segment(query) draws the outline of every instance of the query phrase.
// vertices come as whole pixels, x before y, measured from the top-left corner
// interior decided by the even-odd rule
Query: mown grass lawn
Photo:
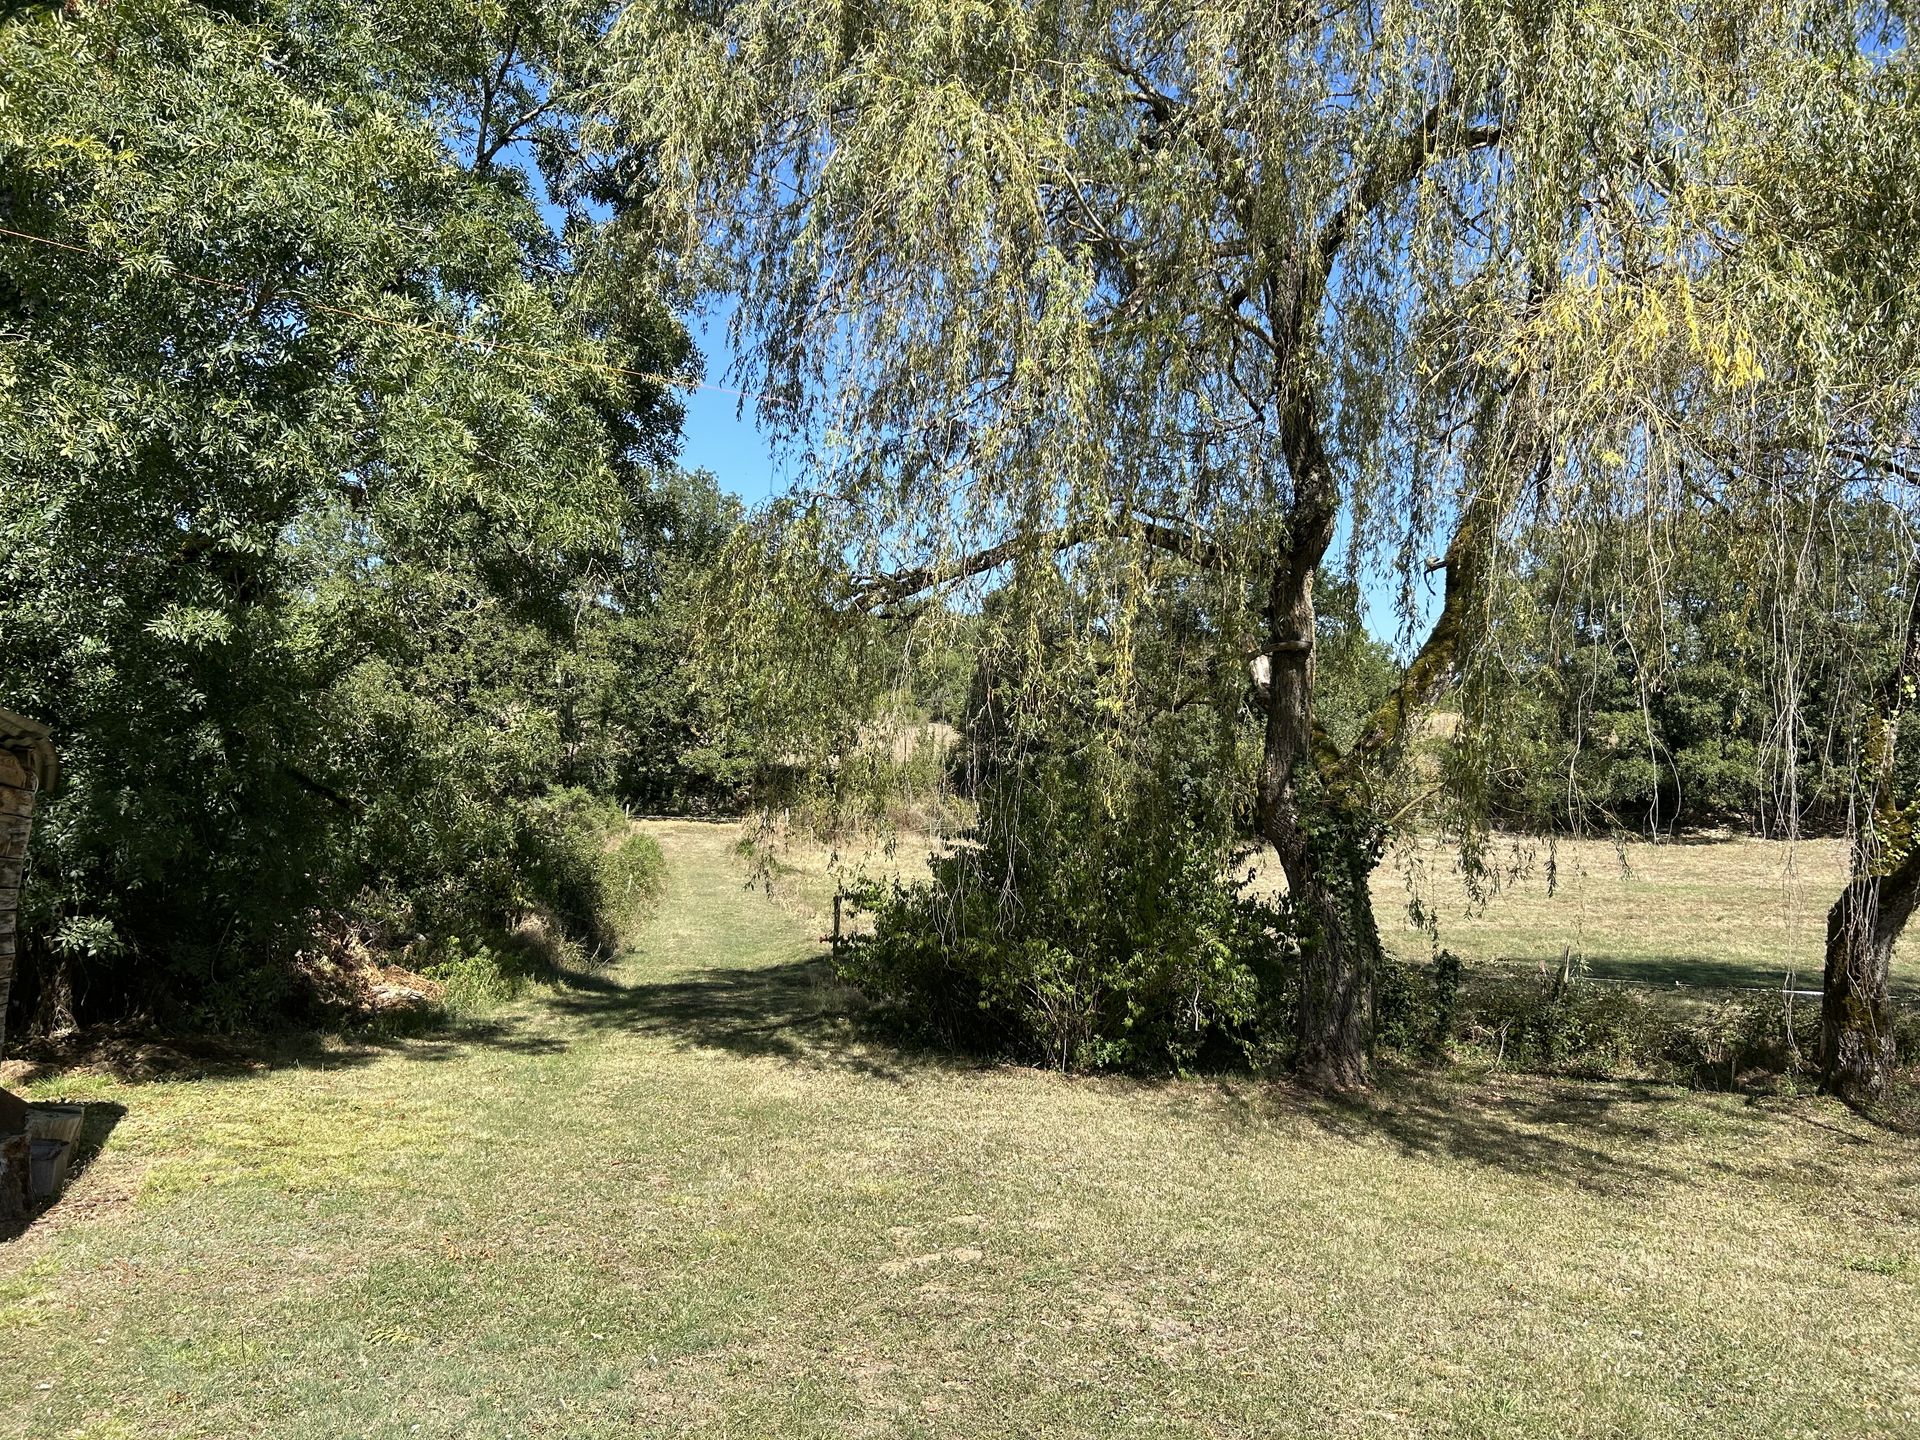
[[[372,1048],[325,1047],[265,1073],[131,1085],[74,1076],[36,1080],[33,1091],[125,1106],[104,1148],[61,1205],[0,1256],[0,1434],[23,1436],[1603,1436],[1912,1436],[1920,1426],[1920,1146],[1815,1099],[1754,1101],[1655,1087],[1455,1076],[1398,1081],[1364,1103],[1332,1104],[1251,1080],[1136,1083],[951,1064],[860,1039],[819,963],[812,925],[743,888],[729,827],[663,823],[669,891],[634,952],[602,979],[529,998],[464,1031]]]

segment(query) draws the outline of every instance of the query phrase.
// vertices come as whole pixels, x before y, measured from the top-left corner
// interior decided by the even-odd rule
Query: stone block
[[[23,758],[7,750],[0,749],[0,786],[15,788],[31,788],[33,784],[33,776]]]
[[[32,1216],[31,1149],[32,1143],[23,1132],[0,1138],[0,1232],[22,1224]]]
[[[57,1140],[30,1139],[30,1185],[32,1200],[36,1207],[50,1203],[58,1197],[64,1187],[74,1146],[69,1142]]]

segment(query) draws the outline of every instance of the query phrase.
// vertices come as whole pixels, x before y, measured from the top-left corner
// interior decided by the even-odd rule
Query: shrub
[[[643,918],[655,897],[664,872],[664,859],[655,840],[633,829],[625,812],[614,802],[579,789],[560,789],[526,806],[519,824],[516,905],[521,909],[549,913],[562,933],[589,944],[601,957],[613,954]]]
[[[511,954],[485,942],[469,943],[454,935],[434,943],[428,953],[434,957],[420,966],[420,973],[441,986],[444,1008],[455,1014],[473,1014],[516,997],[530,979],[524,964]]]
[[[1069,1068],[1163,1069],[1268,1058],[1289,1030],[1294,950],[1285,906],[1244,897],[1218,844],[1201,831],[1119,821],[1079,830],[1032,815],[1018,830],[995,829],[941,859],[930,881],[862,892],[855,899],[876,913],[874,932],[842,943],[837,958],[840,974],[899,1022],[951,1045]]]
[[[648,915],[658,897],[665,875],[665,858],[653,837],[632,830],[603,851],[599,858],[600,915],[603,923],[620,940],[628,939]]]
[[[1376,1042],[1380,1047],[1422,1060],[1443,1056],[1454,1033],[1462,974],[1459,958],[1444,950],[1427,963],[1410,962],[1393,956],[1386,957],[1375,980]]]
[[[875,932],[844,941],[836,957],[839,974],[896,1019],[949,1045],[1072,1069],[1183,1069],[1196,1064],[1264,1059],[1289,1029],[1270,976],[1290,970],[1291,948],[1279,910],[1242,899],[1216,875],[1184,892],[1192,907],[1143,934],[1123,935],[1091,908],[1027,910],[1017,927],[1005,924],[980,888],[971,853],[944,862],[935,881],[861,897],[878,908]],[[1108,877],[1124,886],[1135,878],[1123,872]]]
[[[653,838],[632,829],[623,812],[610,802],[574,791],[558,792],[527,808],[522,818],[524,857],[517,900],[523,911],[517,921],[472,941],[453,934],[423,943],[413,958],[419,972],[443,988],[445,1008],[454,1013],[475,1013],[516,997],[531,983],[566,969],[586,966],[620,945],[644,919],[659,891],[665,868],[663,855]]]
[[[1575,976],[1561,982],[1530,977],[1482,975],[1463,990],[1455,1036],[1464,1043],[1490,1053],[1497,1063],[1517,1069],[1598,1076],[1643,1075],[1713,1089],[1733,1089],[1756,1075],[1793,1075],[1814,1065],[1819,1043],[1819,1001],[1804,997],[1792,1004],[1775,992],[1688,995],[1597,983]],[[1920,1056],[1920,1024],[1906,1020],[1896,1036],[1896,1050],[1904,1064]]]

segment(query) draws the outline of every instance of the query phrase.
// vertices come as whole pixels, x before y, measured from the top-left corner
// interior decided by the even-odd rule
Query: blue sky
[[[786,486],[786,470],[776,462],[769,440],[755,424],[751,404],[743,406],[739,396],[716,389],[702,389],[683,396],[686,411],[682,463],[687,469],[711,471],[722,487],[751,503],[759,503]],[[689,320],[689,329],[706,358],[705,374],[711,385],[727,385],[730,353],[726,343],[724,318],[716,317],[708,321]]]
[[[685,393],[682,463],[687,469],[711,471],[722,488],[755,505],[785,489],[791,478],[790,469],[778,460],[768,437],[756,425],[751,404],[743,404],[740,396],[717,387]],[[705,374],[710,385],[723,388],[733,378],[728,372],[732,352],[727,344],[725,311],[705,321],[690,317],[686,324],[706,359]],[[1363,620],[1369,632],[1392,645],[1400,640],[1400,624],[1393,607],[1393,590],[1377,576],[1363,582]],[[1438,608],[1440,586],[1435,582],[1423,600],[1422,630]]]

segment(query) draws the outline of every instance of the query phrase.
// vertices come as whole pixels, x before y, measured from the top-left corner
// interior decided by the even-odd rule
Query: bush
[[[1382,1048],[1417,1059],[1433,1059],[1444,1055],[1454,1033],[1462,974],[1459,958],[1444,950],[1424,965],[1386,956],[1377,975],[1375,991],[1376,1043]]]
[[[629,938],[649,914],[665,879],[665,860],[659,846],[652,837],[633,830],[603,851],[599,859],[600,919],[621,942]]]
[[[520,816],[516,847],[516,886],[509,908],[546,917],[561,935],[592,947],[592,958],[611,958],[645,917],[664,877],[664,858],[654,839],[633,829],[627,814],[614,802],[579,789],[561,789],[528,804]]]
[[[1002,912],[984,852],[968,849],[939,863],[933,881],[856,897],[877,912],[874,933],[844,941],[837,954],[838,973],[902,1024],[952,1046],[1070,1069],[1161,1069],[1266,1058],[1289,1028],[1280,995],[1293,971],[1289,927],[1280,908],[1241,898],[1213,855],[1190,855],[1171,875],[1124,853],[1053,875],[1045,894],[1028,887],[1017,917]]]
[[[480,940],[450,935],[422,942],[409,957],[421,974],[441,986],[446,1010],[471,1014],[514,998],[537,979],[550,979],[564,969],[585,967],[618,948],[647,916],[664,876],[664,857],[653,838],[633,830],[619,806],[579,791],[560,791],[528,806],[520,817],[522,857],[514,899],[520,914],[488,928]]]
[[[1820,1010],[1818,999],[1802,997],[1790,1007],[1784,996],[1771,992],[1694,996],[1597,983],[1575,976],[1563,981],[1511,976],[1480,976],[1462,993],[1456,1038],[1491,1055],[1501,1065],[1524,1070],[1605,1077],[1635,1074],[1713,1089],[1733,1089],[1757,1075],[1791,1076],[1814,1066],[1819,1046]],[[1902,1018],[1895,1047],[1903,1064],[1920,1057],[1920,1019]]]
[[[981,824],[968,840],[937,863],[930,881],[867,891],[855,898],[877,915],[873,934],[844,942],[838,955],[839,972],[898,1022],[949,1045],[1067,1068],[1165,1069],[1268,1058],[1289,1032],[1290,988],[1297,980],[1291,922],[1284,905],[1245,897],[1231,870],[1236,855],[1228,828],[1191,801],[1174,776],[1120,771],[1120,794],[1097,790],[1088,780],[1083,756],[1033,749],[994,774],[979,799]]]
[[[577,789],[559,789],[527,805],[522,813],[516,834],[516,907],[549,911],[561,931],[587,942],[599,951],[610,951],[619,944],[619,934],[609,910],[607,853],[629,832],[628,818],[616,804]]]
[[[433,957],[420,966],[420,973],[441,987],[443,1007],[455,1014],[475,1013],[511,999],[520,993],[530,978],[523,962],[485,942],[469,944],[455,935],[436,942],[427,953]]]

